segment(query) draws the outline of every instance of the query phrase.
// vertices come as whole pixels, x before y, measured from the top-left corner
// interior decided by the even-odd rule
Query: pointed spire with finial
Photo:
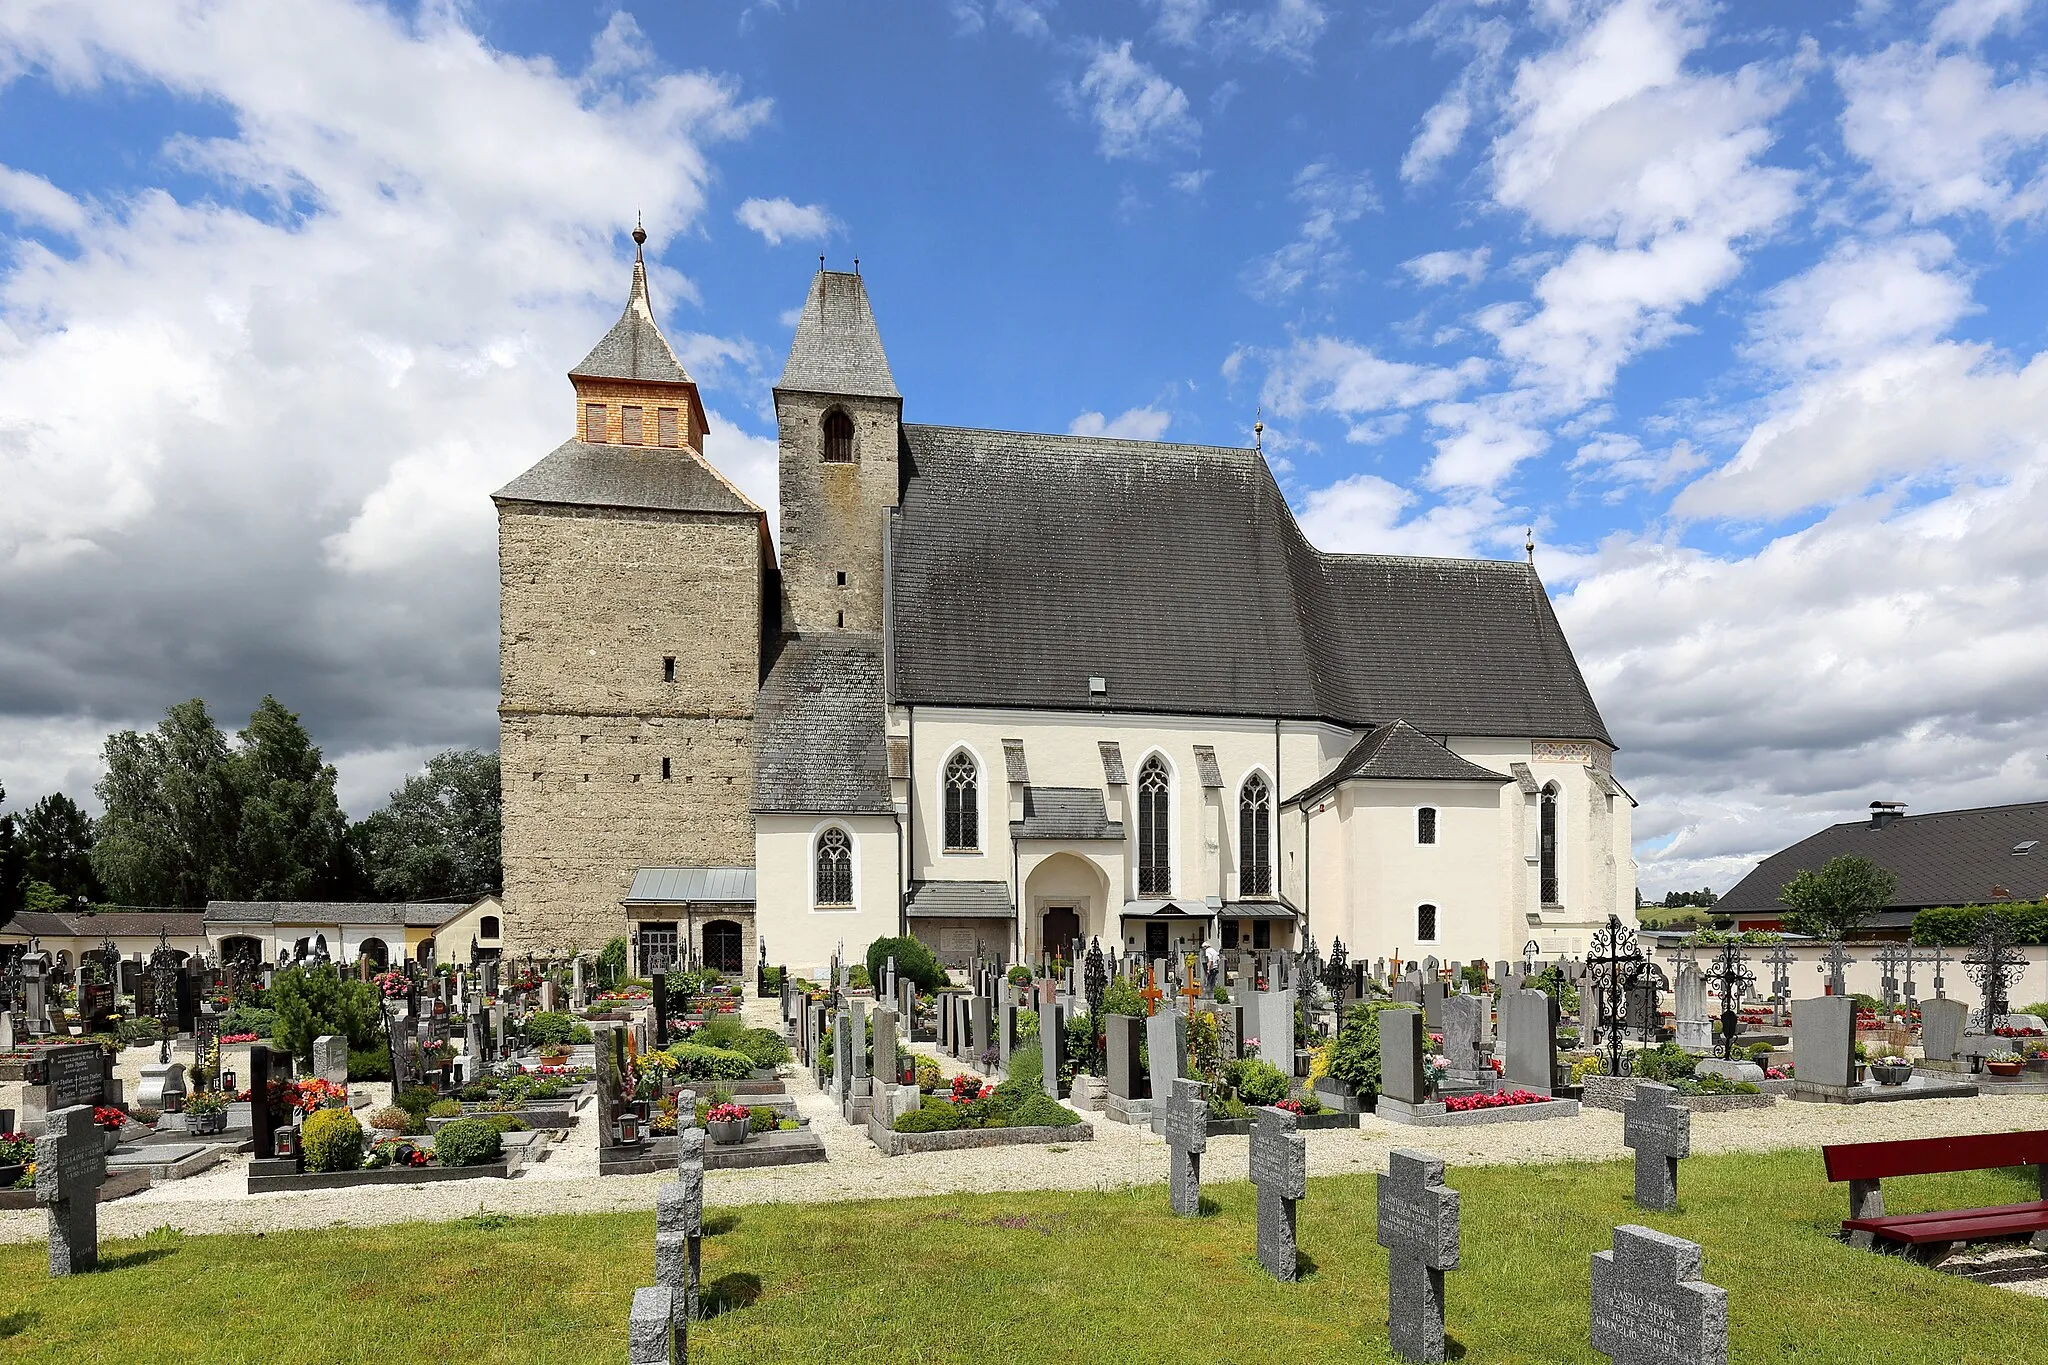
[[[573,377],[688,383],[692,381],[659,331],[652,309],[643,249],[648,235],[638,212],[631,237],[636,247],[629,297],[620,319],[584,360],[570,372]]]

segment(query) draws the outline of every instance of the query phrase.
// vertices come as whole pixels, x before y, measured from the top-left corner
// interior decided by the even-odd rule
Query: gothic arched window
[[[1270,786],[1261,773],[1253,772],[1243,783],[1240,793],[1239,865],[1240,894],[1247,896],[1270,896],[1273,892],[1273,880],[1271,842],[1271,821],[1272,803]]]
[[[1417,907],[1417,940],[1426,944],[1437,941],[1439,928],[1437,906],[1430,904],[1422,904]]]
[[[854,426],[849,416],[844,412],[836,409],[825,416],[823,423],[823,443],[822,460],[829,463],[851,463],[854,459]]]
[[[979,850],[978,825],[978,771],[974,759],[966,750],[954,752],[944,768],[944,842],[947,852],[970,852]]]
[[[818,839],[815,871],[816,903],[822,906],[849,906],[853,904],[853,879],[851,863],[852,846],[850,838],[843,829],[833,827],[824,831]]]
[[[1437,821],[1438,813],[1435,808],[1425,806],[1417,809],[1416,816],[1416,843],[1424,845],[1434,845],[1437,841]]]
[[[1164,760],[1156,754],[1148,758],[1141,767],[1137,785],[1139,865],[1138,889],[1141,895],[1170,895],[1172,882],[1170,858],[1170,779]]]
[[[1558,803],[1559,789],[1553,781],[1544,787],[1539,800],[1539,896],[1543,905],[1561,904],[1558,868]]]

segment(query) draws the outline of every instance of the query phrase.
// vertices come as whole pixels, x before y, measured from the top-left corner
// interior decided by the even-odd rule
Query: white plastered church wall
[[[777,962],[819,980],[842,941],[849,961],[860,959],[870,941],[898,933],[897,838],[895,819],[886,815],[800,815],[756,814],[756,910],[761,933],[768,935]],[[854,903],[852,909],[818,909],[815,896],[817,838],[831,826],[846,830],[853,844]]]

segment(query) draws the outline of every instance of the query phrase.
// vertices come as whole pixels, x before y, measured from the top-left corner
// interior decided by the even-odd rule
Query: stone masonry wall
[[[802,632],[838,628],[879,632],[883,627],[883,541],[887,509],[898,504],[900,404],[897,400],[778,393],[776,397],[780,450],[780,549],[788,627]],[[851,464],[822,462],[823,420],[835,407],[846,412],[855,425],[855,459]]]

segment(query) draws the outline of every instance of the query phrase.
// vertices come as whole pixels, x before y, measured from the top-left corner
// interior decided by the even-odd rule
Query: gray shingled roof
[[[1104,796],[1101,790],[1092,788],[1027,787],[1024,799],[1024,819],[1011,822],[1012,837],[1022,839],[1086,840],[1122,840],[1125,836],[1124,825],[1108,820]]]
[[[831,631],[784,640],[758,695],[755,724],[755,811],[767,813],[887,813],[892,809],[888,776],[881,637],[875,632]]]
[[[893,572],[894,667],[897,699],[913,703],[1090,710],[1089,675],[1108,679],[1107,705],[1122,711],[1326,719],[1361,727],[1404,717],[1432,733],[1610,740],[1533,566],[1522,562],[1324,554],[1307,542],[1263,459],[1255,451],[911,425]]]
[[[683,902],[749,904],[754,903],[756,891],[756,870],[751,867],[707,867],[651,866],[636,869],[631,887],[625,899],[626,904]]]
[[[190,937],[201,933],[204,916],[200,911],[156,911],[114,910],[94,913],[74,912],[20,911],[0,929],[8,934],[30,937],[133,937],[153,935],[165,929],[174,937]]]
[[[465,913],[472,902],[418,902],[378,903],[330,902],[253,902],[209,901],[203,916],[207,923],[260,924],[284,924],[297,926],[362,925],[437,927]]]
[[[1013,915],[1007,884],[997,881],[924,881],[913,883],[906,904],[906,915],[915,918],[978,918],[1010,920]]]
[[[569,372],[573,377],[688,383],[692,381],[662,335],[653,318],[641,250],[637,247],[628,302],[617,323],[583,360]]]
[[[1330,772],[1286,800],[1291,805],[1313,800],[1348,780],[1411,780],[1437,782],[1480,782],[1503,786],[1514,779],[1464,759],[1438,741],[1400,720],[1377,727],[1363,736]]]
[[[1898,886],[1890,905],[1894,910],[1987,903],[1999,899],[1999,887],[2014,901],[2048,897],[2048,801],[1934,813],[1899,818],[1880,828],[1872,828],[1868,819],[1833,825],[1766,858],[1715,905],[1716,912],[1782,912],[1779,889],[1799,871],[1816,869],[1837,855],[1854,854],[1867,858],[1897,875]],[[2028,854],[2014,855],[2013,848],[2027,840],[2041,841]]]
[[[806,392],[899,398],[864,285],[860,275],[820,270],[814,277],[798,323],[787,362],[776,389]]]
[[[703,458],[687,447],[657,447],[596,444],[570,439],[493,495],[495,501],[761,516],[762,510],[716,472]]]
[[[1294,920],[1298,914],[1292,904],[1283,899],[1224,901],[1217,913],[1224,918],[1284,920]]]

